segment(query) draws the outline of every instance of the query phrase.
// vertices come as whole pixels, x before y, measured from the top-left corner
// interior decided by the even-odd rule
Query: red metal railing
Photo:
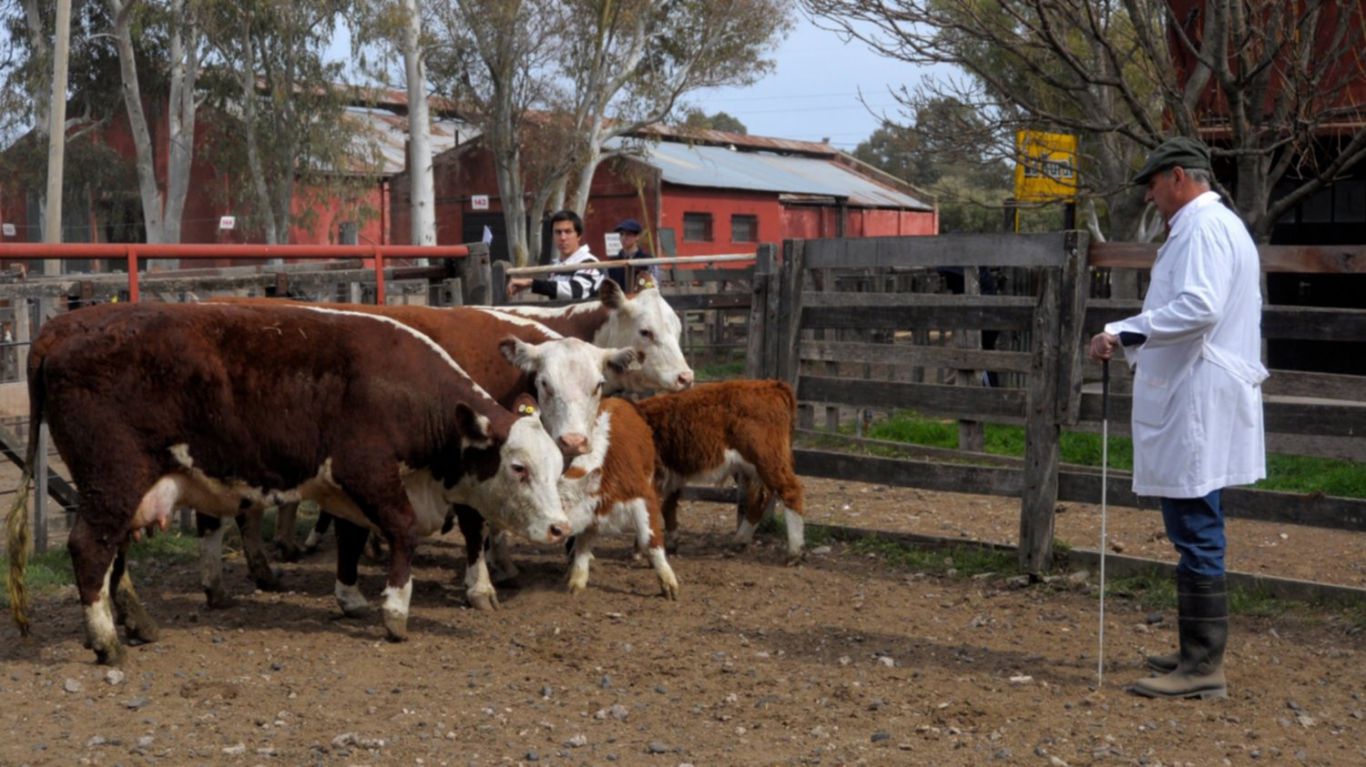
[[[351,258],[371,259],[375,270],[377,302],[383,304],[385,300],[384,265],[387,258],[458,258],[470,255],[468,246],[438,246],[434,247],[383,245],[348,246],[338,245],[166,244],[13,243],[0,245],[0,259],[121,259],[126,261],[130,301],[139,301],[138,259],[157,258],[189,260],[220,259],[265,260],[269,259],[328,260]]]

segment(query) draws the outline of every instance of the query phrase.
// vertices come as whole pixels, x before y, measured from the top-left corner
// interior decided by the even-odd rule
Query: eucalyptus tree
[[[1082,192],[1108,209],[1109,227],[1102,227],[1092,215],[1094,233],[1139,240],[1155,232],[1153,217],[1146,215],[1141,193],[1126,182],[1146,151],[1170,132],[1211,137],[1215,156],[1226,158],[1238,169],[1231,200],[1256,237],[1265,240],[1278,217],[1366,157],[1366,128],[1345,118],[1359,111],[1349,92],[1366,68],[1366,19],[1359,0],[1109,0],[802,0],[804,6],[825,24],[862,41],[888,57],[919,64],[950,64],[966,76],[931,80],[897,91],[903,104],[911,108],[937,97],[951,97],[975,107],[996,127],[996,152],[1012,157],[1015,129],[1042,128],[1074,133],[1080,137]],[[1279,185],[1285,192],[1273,201],[1270,192]]]

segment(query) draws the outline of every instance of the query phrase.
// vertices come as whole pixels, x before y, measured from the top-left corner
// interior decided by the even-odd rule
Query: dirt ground
[[[1275,619],[1234,616],[1228,658],[1231,697],[1225,701],[1148,701],[1124,693],[1144,654],[1174,647],[1174,615],[1151,614],[1118,597],[1107,601],[1104,685],[1096,690],[1097,607],[1093,585],[1013,587],[1004,576],[945,578],[896,567],[838,544],[814,548],[800,567],[784,568],[782,542],[766,538],[738,555],[726,546],[733,508],[694,502],[682,511],[686,538],[672,562],[681,583],[680,602],[662,600],[649,567],[630,561],[624,539],[599,548],[588,591],[574,599],[564,594],[562,555],[522,548],[523,573],[493,614],[465,609],[452,567],[461,551],[456,534],[424,545],[417,564],[410,642],[386,643],[378,618],[340,619],[332,597],[331,550],[285,569],[288,593],[251,592],[240,560],[229,561],[226,576],[240,603],[223,611],[206,611],[192,564],[135,571],[148,610],[162,622],[162,641],[130,649],[126,665],[113,674],[80,645],[79,608],[72,590],[39,600],[33,639],[22,640],[7,619],[0,630],[0,765],[34,764],[781,765],[1181,764],[1357,765],[1366,763],[1366,635],[1339,614],[1298,611]],[[809,479],[807,516],[814,522],[1014,542],[1018,501]],[[1231,568],[1366,586],[1366,546],[1359,535],[1231,522]],[[1156,512],[1111,510],[1110,535],[1127,554],[1170,559]],[[1098,518],[1093,508],[1071,504],[1058,518],[1058,537],[1076,546],[1094,547]],[[382,587],[382,572],[368,564],[360,585],[374,599]]]

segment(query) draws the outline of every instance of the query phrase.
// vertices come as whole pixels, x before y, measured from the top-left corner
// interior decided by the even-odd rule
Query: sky
[[[913,89],[930,70],[893,59],[880,58],[858,40],[843,42],[836,33],[819,28],[799,13],[795,28],[770,57],[777,63],[774,72],[748,88],[711,89],[688,95],[689,103],[711,114],[721,110],[739,119],[753,135],[814,141],[828,138],[832,145],[850,152],[879,126],[879,118],[869,111],[870,107],[898,121],[905,121],[888,89],[907,85]],[[860,89],[868,106],[860,102]]]

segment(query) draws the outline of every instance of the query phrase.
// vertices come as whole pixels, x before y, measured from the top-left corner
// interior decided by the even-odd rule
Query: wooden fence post
[[[1087,345],[1084,330],[1086,305],[1090,284],[1090,272],[1087,260],[1089,245],[1089,233],[1082,231],[1071,231],[1065,236],[1064,247],[1066,259],[1061,276],[1059,330],[1060,341],[1056,399],[1057,407],[1056,419],[1059,424],[1072,426],[1079,421],[1082,383],[1083,351]]]
[[[784,242],[784,258],[781,271],[776,327],[776,362],[777,378],[786,381],[796,390],[800,371],[801,312],[804,271],[803,262],[804,240],[789,240]],[[799,405],[799,423],[808,428],[814,417],[810,407],[803,408]]]
[[[982,452],[984,445],[984,425],[979,421],[959,420],[959,450]],[[981,348],[981,329],[971,328],[960,328],[955,330],[955,346],[962,348],[976,350]],[[963,296],[979,296],[981,292],[979,268],[975,266],[963,266]],[[958,369],[955,375],[957,386],[981,386],[979,371],[968,369]]]
[[[751,304],[749,313],[745,373],[746,377],[754,379],[775,377],[775,372],[765,354],[768,335],[774,331],[768,323],[769,292],[774,289],[774,265],[776,247],[771,244],[761,244],[756,251],[756,259],[751,286]]]
[[[1059,425],[1056,417],[1059,367],[1061,280],[1063,267],[1043,267],[1032,329],[1033,357],[1026,393],[1026,435],[1023,489],[1021,503],[1019,561],[1021,567],[1033,576],[1047,570],[1051,563],[1055,512],[1058,488],[1059,448]]]
[[[491,265],[490,305],[501,306],[507,304],[506,290],[508,262],[504,261],[495,261]]]
[[[457,275],[461,282],[461,291],[460,299],[463,305],[489,305],[493,299],[491,288],[493,281],[493,271],[491,267],[489,249],[487,244],[481,242],[468,244],[469,255],[457,261]]]

